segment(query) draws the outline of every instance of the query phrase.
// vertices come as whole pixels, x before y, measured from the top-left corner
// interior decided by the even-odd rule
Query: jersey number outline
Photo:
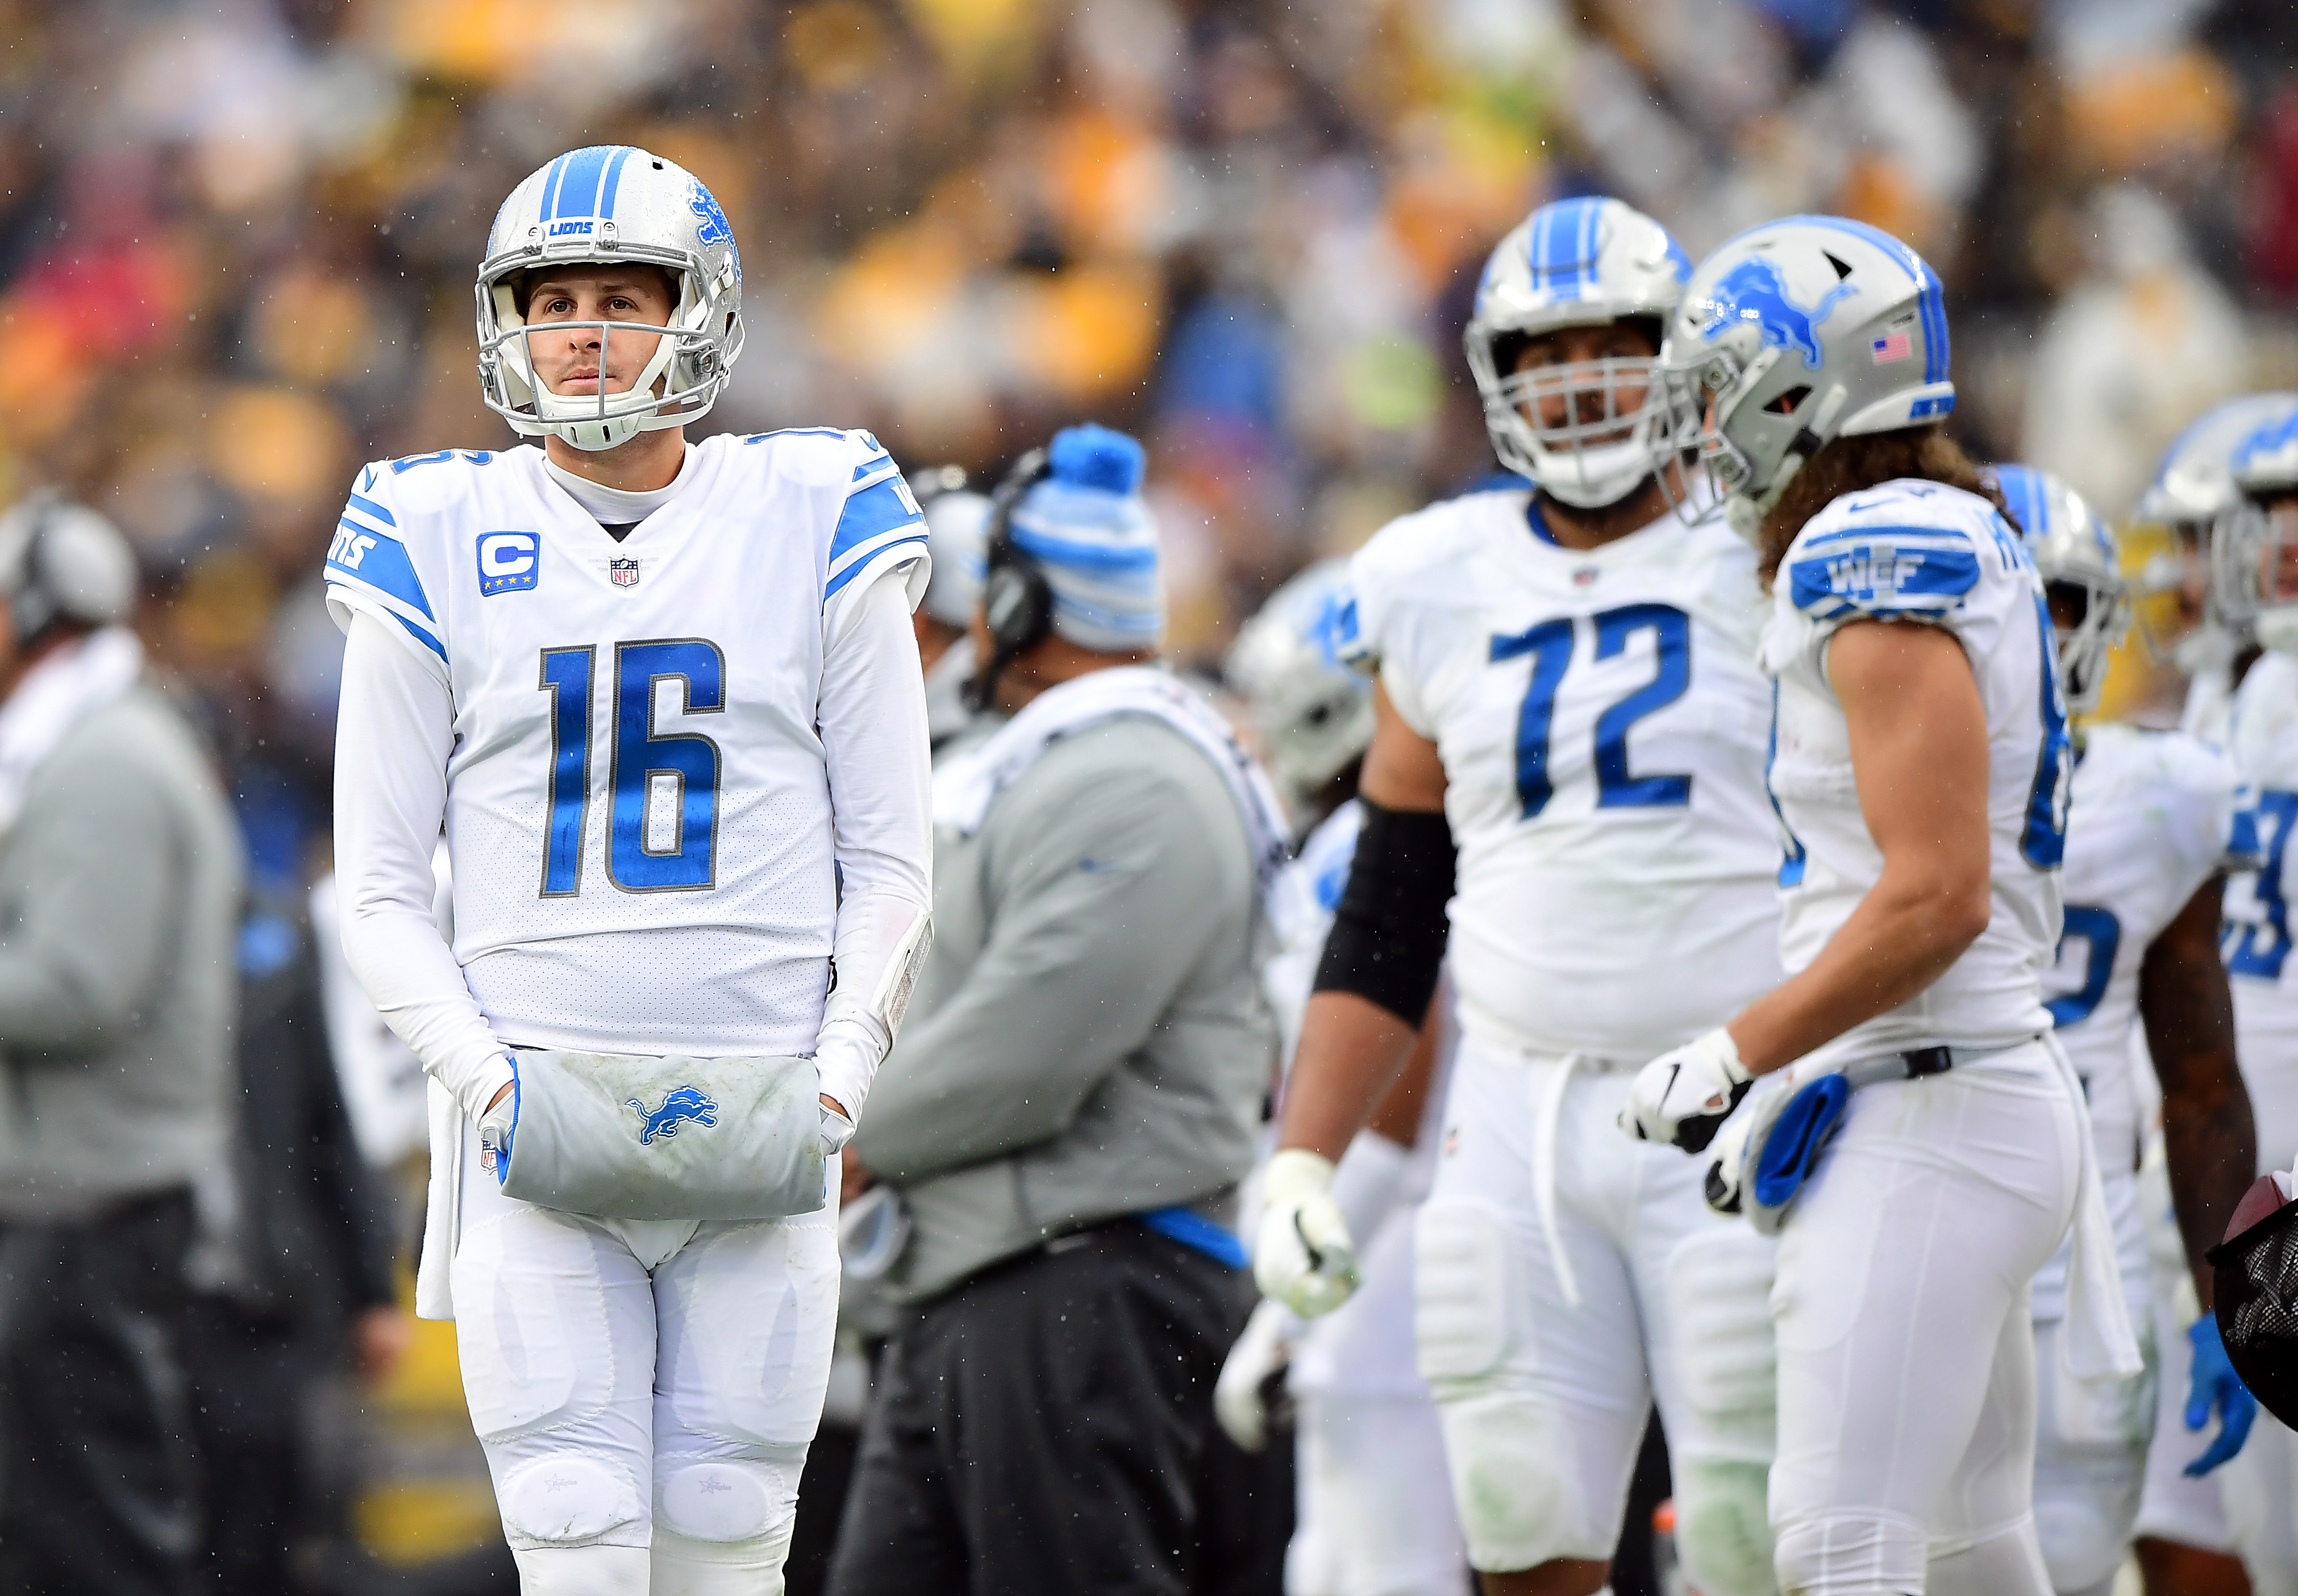
[[[2291,947],[2286,901],[2282,884],[2284,860],[2294,822],[2298,822],[2298,792],[2259,788],[2253,801],[2237,816],[2235,828],[2238,835],[2247,827],[2254,839],[2254,847],[2243,850],[2261,856],[2259,868],[2249,873],[2253,897],[2264,913],[2261,921],[2224,920],[2222,930],[2222,953],[2230,974],[2278,981]]]
[[[2037,769],[2021,840],[2021,854],[2031,866],[2043,870],[2058,869],[2063,859],[2072,774],[2071,743],[2058,677],[2055,633],[2046,598],[2038,591],[2033,598],[2038,624],[2041,660],[2040,707],[2042,735]],[[2027,558],[2022,546],[2017,558]]]
[[[716,741],[698,732],[659,732],[654,722],[657,683],[673,678],[682,682],[685,715],[723,712],[723,651],[707,639],[686,638],[622,642],[616,646],[607,864],[610,883],[621,891],[707,890],[713,889],[723,759]],[[541,897],[578,897],[590,809],[595,645],[542,649],[537,689],[551,695],[549,801]],[[660,778],[676,820],[674,839],[664,848],[650,846],[648,806]]]
[[[2064,906],[2062,935],[2058,947],[2062,955],[2068,939],[2079,938],[2087,945],[2082,987],[2046,1002],[2055,1029],[2062,1030],[2087,1019],[2103,999],[2111,981],[2121,931],[2118,917],[2110,910],[2098,906],[2069,903]]]
[[[1690,622],[1684,611],[1660,602],[1639,602],[1593,615],[1597,661],[1617,657],[1636,632],[1654,632],[1657,672],[1652,679],[1601,711],[1594,727],[1594,762],[1600,808],[1680,806],[1690,803],[1692,778],[1688,773],[1635,776],[1629,772],[1627,735],[1634,723],[1674,703],[1687,692],[1690,680]],[[1496,664],[1529,654],[1533,657],[1529,683],[1518,713],[1516,742],[1516,784],[1524,820],[1538,817],[1553,794],[1548,760],[1556,699],[1573,657],[1577,619],[1566,616],[1541,623],[1520,633],[1492,636],[1489,661]]]

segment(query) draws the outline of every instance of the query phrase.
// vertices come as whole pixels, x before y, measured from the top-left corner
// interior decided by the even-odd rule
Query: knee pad
[[[1439,1407],[1459,1520],[1472,1567],[1489,1572],[1521,1571],[1557,1559],[1610,1559],[1617,1539],[1609,1504],[1600,1515],[1590,1505],[1590,1483],[1581,1478],[1576,1449],[1563,1414],[1529,1392],[1492,1388],[1476,1394],[1440,1397]]]
[[[685,1459],[665,1458],[657,1462],[656,1526],[690,1541],[726,1547],[761,1546],[778,1539],[786,1543],[790,1531],[805,1448],[796,1448],[798,1458],[792,1461],[710,1457]]]
[[[1777,1526],[1774,1565],[1779,1586],[1786,1596],[1880,1596],[1925,1590],[1927,1555],[1926,1533],[1920,1519],[1869,1512],[1821,1512]]]
[[[535,1457],[506,1471],[498,1484],[498,1500],[507,1538],[514,1549],[616,1544],[644,1548],[647,1542],[648,1514],[641,1491],[624,1471],[605,1459],[579,1452],[563,1451]]]
[[[1774,1596],[1773,1545],[1767,1511],[1768,1465],[1760,1462],[1701,1458],[1678,1459],[1674,1482],[1677,1549],[1693,1585],[1706,1596]]]

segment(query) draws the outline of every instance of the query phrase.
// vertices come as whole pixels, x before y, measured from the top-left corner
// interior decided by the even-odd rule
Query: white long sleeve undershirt
[[[344,658],[335,781],[335,844],[344,953],[378,1012],[473,1118],[513,1076],[502,1043],[489,1026],[433,916],[432,857],[444,819],[455,713],[449,690],[405,637],[367,613],[353,616]],[[930,806],[926,707],[903,578],[891,571],[874,579],[839,633],[826,640],[818,713],[834,816],[833,848],[843,886],[834,941],[841,983],[874,990],[904,930],[930,909]],[[826,1085],[834,1071],[845,1094],[831,1093],[856,1112],[891,1034],[850,1014],[824,1025],[820,1040]]]

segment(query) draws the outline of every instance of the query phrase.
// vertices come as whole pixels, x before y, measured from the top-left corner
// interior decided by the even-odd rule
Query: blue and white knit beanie
[[[1154,651],[1162,642],[1165,618],[1155,525],[1138,491],[1146,459],[1142,445],[1126,434],[1088,422],[1064,429],[1054,438],[1048,452],[1051,474],[1029,489],[1011,514],[1011,534],[1015,549],[1043,573],[1054,594],[1054,632],[1080,647],[1102,652]]]

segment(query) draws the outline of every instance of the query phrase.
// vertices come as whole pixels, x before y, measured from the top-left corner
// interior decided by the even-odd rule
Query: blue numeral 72
[[[723,711],[724,666],[722,650],[704,639],[624,642],[616,646],[608,857],[608,880],[618,889],[632,892],[710,889],[715,883],[715,851],[722,759],[715,741],[698,732],[657,732],[654,724],[656,686],[665,678],[682,681],[687,715]],[[551,694],[550,798],[541,897],[560,897],[578,895],[591,793],[591,742],[596,649],[587,646],[542,649],[538,688]],[[649,800],[657,780],[666,778],[676,823],[667,845],[657,849],[649,842]]]
[[[1594,734],[1598,807],[1676,806],[1689,804],[1692,777],[1685,773],[1634,777],[1628,769],[1627,735],[1634,723],[1681,699],[1690,685],[1690,622],[1683,611],[1665,604],[1638,603],[1594,615],[1597,660],[1617,657],[1636,632],[1654,632],[1657,670],[1653,679],[1606,708],[1597,721]],[[1554,792],[1547,765],[1556,698],[1572,659],[1575,622],[1567,616],[1550,619],[1517,634],[1494,636],[1490,644],[1490,658],[1494,664],[1529,654],[1533,657],[1530,682],[1519,709],[1516,743],[1517,787],[1525,819],[1539,816]]]

